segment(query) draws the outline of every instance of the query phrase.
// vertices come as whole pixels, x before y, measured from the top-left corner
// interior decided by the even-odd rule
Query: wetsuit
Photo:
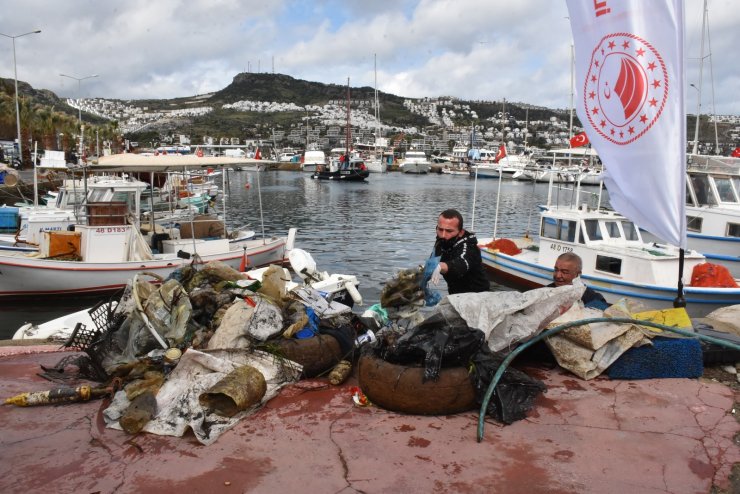
[[[469,292],[481,292],[488,291],[490,287],[488,279],[483,269],[480,250],[477,245],[477,239],[474,233],[465,231],[461,237],[454,239],[454,244],[438,238],[433,249],[436,256],[441,256],[440,262],[447,263],[448,271],[442,275],[448,286],[448,293],[453,294]]]

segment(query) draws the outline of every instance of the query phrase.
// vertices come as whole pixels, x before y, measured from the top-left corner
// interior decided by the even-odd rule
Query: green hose
[[[524,350],[535,343],[571,327],[602,322],[633,324],[643,326],[652,327],[717,344],[736,350],[740,350],[740,345],[731,342],[723,339],[699,334],[689,331],[657,323],[626,318],[614,318],[600,317],[568,322],[545,331],[519,346],[506,357],[496,372],[487,390],[481,405],[478,422],[477,437],[478,442],[482,441],[484,429],[484,421],[489,402],[498,383],[509,364]]]

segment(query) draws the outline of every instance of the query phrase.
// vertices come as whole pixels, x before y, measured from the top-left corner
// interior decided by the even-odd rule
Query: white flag
[[[666,242],[686,248],[685,187],[685,164],[686,128],[684,106],[683,53],[684,13],[682,0],[567,0],[575,48],[577,113],[590,141],[598,153],[606,169],[604,180],[614,209]]]

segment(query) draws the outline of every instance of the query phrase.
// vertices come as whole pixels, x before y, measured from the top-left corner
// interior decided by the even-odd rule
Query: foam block
[[[607,375],[612,379],[642,379],[665,378],[699,378],[703,372],[703,364],[702,349],[698,339],[688,338],[669,338],[657,337],[653,340],[653,346],[644,346],[630,349],[617,359],[607,370]]]

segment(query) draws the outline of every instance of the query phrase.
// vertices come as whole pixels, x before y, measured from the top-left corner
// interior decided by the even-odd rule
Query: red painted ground
[[[357,384],[353,379],[341,387],[332,387],[322,380],[305,381],[288,387],[256,414],[244,420],[210,446],[202,446],[190,435],[178,439],[151,435],[128,436],[122,432],[105,428],[100,414],[104,401],[40,408],[0,407],[0,492],[162,493],[166,492],[367,493],[493,492],[522,493],[680,493],[709,492],[713,485],[729,490],[728,476],[733,463],[740,462],[740,449],[732,442],[740,427],[732,413],[734,393],[721,384],[682,379],[635,381],[583,381],[563,371],[538,369],[534,371],[549,387],[527,419],[506,427],[487,420],[483,443],[476,443],[477,412],[435,417],[401,415],[374,407],[360,408],[353,403],[348,389]],[[0,399],[25,391],[54,387],[36,375],[40,364],[55,364],[62,353],[6,355],[0,358]]]

